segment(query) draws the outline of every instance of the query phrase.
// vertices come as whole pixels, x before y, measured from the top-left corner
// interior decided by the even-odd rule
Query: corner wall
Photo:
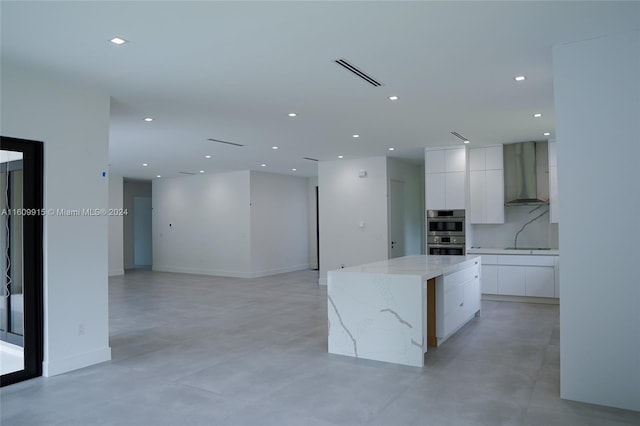
[[[153,205],[153,270],[211,275],[238,277],[251,277],[250,219],[250,171],[241,171],[206,175],[158,179],[153,181],[152,201]]]
[[[561,200],[559,240],[562,251],[562,267],[560,271],[561,381],[561,398],[640,411],[640,283],[637,265],[640,258],[640,228],[638,216],[640,209],[640,180],[637,175],[640,168],[640,41],[640,32],[628,33],[555,46],[553,50],[559,196]]]
[[[101,175],[108,170],[110,96],[49,80],[45,77],[3,66],[1,70],[1,101],[0,132],[5,136],[44,141],[44,209],[108,209],[108,178]],[[48,215],[43,218],[44,234],[43,248],[44,260],[44,346],[43,375],[51,376],[111,359],[108,331],[108,259],[109,249],[107,216],[76,216]]]
[[[251,276],[258,277],[299,270],[309,269],[308,247],[308,239],[309,225],[308,220],[307,179],[305,178],[270,173],[252,172],[250,185],[251,203]]]
[[[328,161],[320,162],[318,168],[318,178],[320,193],[320,274],[319,283],[326,285],[327,271],[340,268],[341,265],[350,266],[388,259],[387,168],[387,157],[373,157],[363,159]],[[359,171],[367,171],[366,177],[359,177]]]

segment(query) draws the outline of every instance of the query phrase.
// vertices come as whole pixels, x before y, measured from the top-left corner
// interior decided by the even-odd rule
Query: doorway
[[[41,142],[2,137],[0,145],[0,250],[2,254],[0,262],[0,362],[1,373],[0,387],[42,375],[43,309],[42,287],[43,277],[42,228],[43,204],[43,150]]]
[[[133,197],[133,225],[134,263],[134,268],[151,268],[152,264],[152,199],[147,197]]]

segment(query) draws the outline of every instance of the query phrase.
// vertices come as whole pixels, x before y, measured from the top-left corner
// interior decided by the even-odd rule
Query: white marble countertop
[[[400,275],[412,275],[421,276],[423,280],[429,279],[469,267],[471,262],[478,260],[478,256],[473,255],[459,256],[417,255],[413,255],[387,260],[329,271],[330,274],[337,273],[364,273],[377,274]]]
[[[467,254],[472,255],[479,255],[483,254],[494,255],[538,255],[559,256],[560,252],[559,249],[546,249],[524,248],[520,249],[498,248],[472,247],[474,248],[467,249]]]

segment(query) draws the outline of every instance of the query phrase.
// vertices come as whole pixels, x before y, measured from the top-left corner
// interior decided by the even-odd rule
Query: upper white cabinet
[[[431,210],[442,210],[465,209],[465,182],[466,152],[464,146],[459,148],[437,149],[426,149],[425,154],[425,199],[426,209]]]
[[[559,223],[558,204],[558,185],[557,162],[557,153],[555,140],[549,140],[548,144],[549,172],[549,192],[550,214],[550,223]]]
[[[497,224],[504,223],[504,185],[503,152],[502,145],[473,148],[469,150],[470,190],[470,207],[469,212],[471,224]]]

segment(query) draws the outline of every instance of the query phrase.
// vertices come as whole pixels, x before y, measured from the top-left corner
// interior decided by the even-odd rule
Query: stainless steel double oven
[[[465,210],[427,210],[427,254],[432,255],[465,255]]]

